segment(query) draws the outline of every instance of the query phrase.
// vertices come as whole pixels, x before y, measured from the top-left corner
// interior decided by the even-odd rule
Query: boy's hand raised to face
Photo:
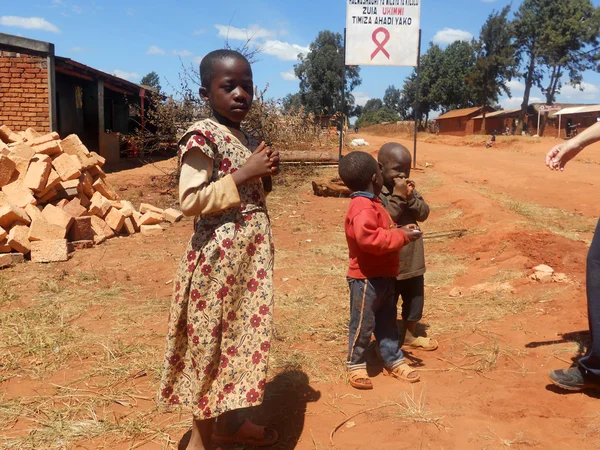
[[[406,179],[402,178],[395,178],[394,181],[394,185],[393,194],[399,196],[404,199],[406,200],[409,194],[408,193],[408,183]]]
[[[414,181],[410,180],[407,180],[407,197],[409,198],[413,196],[415,185]]]

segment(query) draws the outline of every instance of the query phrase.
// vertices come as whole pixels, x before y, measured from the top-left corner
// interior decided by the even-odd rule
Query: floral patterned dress
[[[195,419],[214,418],[228,411],[257,405],[262,402],[266,381],[273,311],[272,279],[274,255],[271,227],[265,204],[265,195],[261,179],[238,186],[241,206],[203,215],[196,223],[195,230],[179,266],[170,313],[162,380],[159,392],[159,401],[164,406],[180,406],[191,408]],[[211,181],[215,181],[241,168],[256,147],[256,140],[249,138],[249,149],[226,129],[207,119],[193,125],[180,142],[180,156],[195,146],[214,161]]]

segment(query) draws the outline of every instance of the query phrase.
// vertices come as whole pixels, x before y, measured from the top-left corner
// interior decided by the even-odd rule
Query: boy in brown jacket
[[[398,143],[387,143],[380,148],[377,159],[382,166],[384,185],[380,195],[380,199],[394,221],[399,227],[425,221],[429,215],[429,208],[420,194],[416,191],[414,182],[409,179],[412,160],[410,153],[404,146]],[[400,254],[400,269],[396,278],[395,291],[396,302],[402,297],[402,312],[403,328],[405,332],[404,343],[405,347],[430,351],[437,350],[438,344],[434,339],[422,336],[417,336],[417,324],[421,320],[424,306],[424,274],[426,270],[424,255],[423,239],[419,239],[403,247]]]

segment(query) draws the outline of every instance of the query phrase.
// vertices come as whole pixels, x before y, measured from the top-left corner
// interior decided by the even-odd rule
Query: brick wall
[[[40,132],[50,132],[48,89],[48,74],[46,58],[4,51],[0,51],[0,123],[8,126],[14,131],[23,131],[31,126]]]

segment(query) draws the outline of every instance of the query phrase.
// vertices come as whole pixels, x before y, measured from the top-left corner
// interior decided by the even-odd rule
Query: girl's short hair
[[[217,61],[221,61],[227,59],[236,59],[244,62],[250,66],[250,64],[246,57],[237,51],[226,49],[219,49],[211,52],[204,56],[200,64],[200,74],[202,86],[206,88],[210,87],[214,74],[214,66]]]

